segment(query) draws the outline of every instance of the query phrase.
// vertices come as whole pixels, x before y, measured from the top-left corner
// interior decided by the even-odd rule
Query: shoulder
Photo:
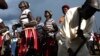
[[[65,18],[64,16],[61,16],[58,21],[59,21],[59,23],[63,22]]]
[[[65,16],[61,16],[60,19],[63,19],[64,17]]]
[[[44,25],[41,21],[39,25],[44,26]]]
[[[26,9],[24,10],[29,12],[30,10],[31,9]]]
[[[28,9],[26,9],[22,12],[28,14],[30,12],[32,12]]]
[[[63,16],[61,16],[58,21],[63,21],[65,17]]]
[[[50,22],[55,22],[54,19],[53,20],[51,17]]]

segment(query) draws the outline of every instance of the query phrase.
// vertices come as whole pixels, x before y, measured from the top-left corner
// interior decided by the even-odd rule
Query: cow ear
[[[8,6],[5,0],[0,0],[0,9],[7,9],[8,7]]]

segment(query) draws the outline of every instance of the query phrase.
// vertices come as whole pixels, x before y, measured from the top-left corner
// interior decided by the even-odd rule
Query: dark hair
[[[7,26],[4,27],[8,30],[9,30],[9,27]]]
[[[45,10],[45,14],[48,13],[49,13],[51,19],[52,17],[52,12],[48,10]]]
[[[23,7],[21,6],[23,5],[27,8],[29,8],[29,3],[26,1],[21,1],[19,4],[19,8]]]
[[[39,15],[38,17],[37,15],[36,20],[40,19],[41,21],[41,17]]]
[[[67,9],[71,8],[67,5],[63,5],[62,7],[62,11],[64,8],[69,8]]]
[[[5,0],[0,0],[0,9],[7,9],[8,7],[8,6]]]

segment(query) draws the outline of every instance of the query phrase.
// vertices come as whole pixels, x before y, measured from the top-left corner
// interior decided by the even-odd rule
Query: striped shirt
[[[28,16],[27,16],[30,11],[29,9],[25,9],[22,13],[20,18],[22,22],[22,24],[30,23],[29,22]]]
[[[45,26],[49,29],[54,30],[53,25],[51,25],[55,22],[54,21],[53,19],[48,19],[50,20],[45,21]]]

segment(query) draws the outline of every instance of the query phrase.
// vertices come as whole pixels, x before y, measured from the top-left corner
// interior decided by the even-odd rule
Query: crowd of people
[[[83,5],[79,7],[75,7],[71,8],[67,5],[63,5],[62,7],[62,11],[64,15],[60,17],[59,21],[60,27],[60,29],[57,24],[52,17],[52,11],[48,10],[45,10],[44,13],[45,21],[43,22],[41,22],[41,16],[37,16],[36,19],[34,18],[33,17],[30,9],[29,8],[30,6],[28,2],[26,1],[21,1],[18,6],[21,11],[21,14],[19,20],[18,18],[19,22],[16,24],[12,25],[13,34],[10,34],[9,29],[9,27],[5,25],[2,19],[0,19],[0,56],[85,56],[90,56],[89,49],[93,50],[91,45],[89,45],[90,47],[88,50],[86,44],[89,39],[90,39],[91,33],[93,29],[94,15],[95,12],[99,10],[97,7],[95,7],[94,3],[92,5],[92,2],[97,2],[96,0],[86,0],[86,1]],[[6,0],[0,0],[0,8],[5,9],[7,9],[7,5],[5,1]],[[16,30],[19,28],[21,28],[21,31],[19,32]],[[15,41],[15,46],[13,47],[12,43],[14,43]],[[90,40],[89,42],[92,44],[92,43]],[[98,49],[100,48],[99,46]]]

